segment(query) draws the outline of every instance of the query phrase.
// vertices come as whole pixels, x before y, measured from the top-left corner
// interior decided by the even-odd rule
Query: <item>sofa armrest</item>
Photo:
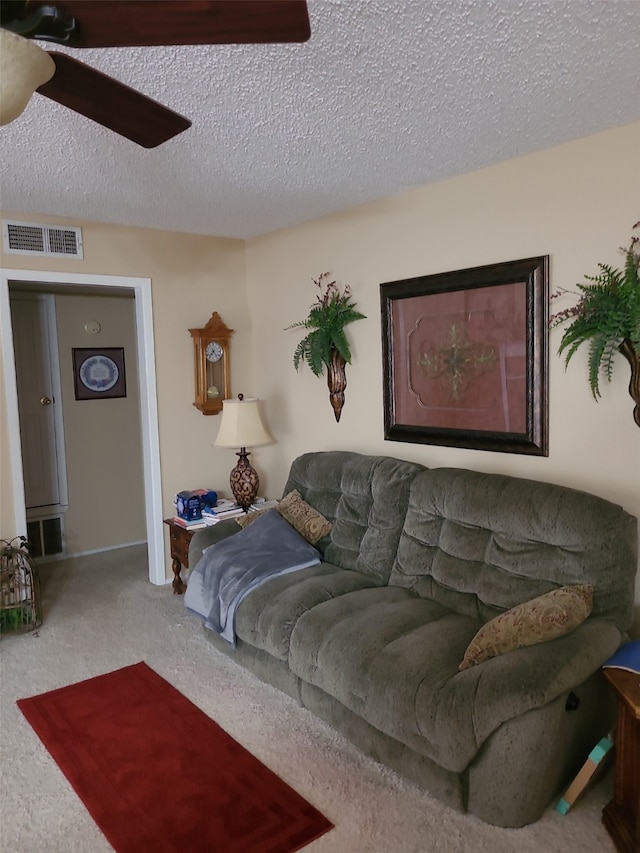
[[[189,562],[190,572],[194,569],[201,557],[204,549],[240,531],[240,527],[233,518],[221,521],[216,524],[203,529],[198,530],[191,539],[189,547]]]
[[[467,672],[474,681],[474,726],[477,743],[481,744],[500,724],[533,708],[540,708],[562,695],[576,688],[588,679],[619,647],[623,636],[612,622],[598,619],[589,619],[572,632],[560,638],[516,650],[489,660],[459,674],[455,678],[464,678]]]

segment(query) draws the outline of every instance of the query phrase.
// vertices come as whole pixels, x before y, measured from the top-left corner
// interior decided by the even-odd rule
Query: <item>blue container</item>
[[[218,500],[218,496],[216,491],[210,490],[204,494],[200,496],[202,510],[209,510],[214,509],[216,505]]]
[[[176,512],[179,517],[188,521],[201,519],[202,515],[201,500],[199,495],[189,491],[180,491],[176,497]]]

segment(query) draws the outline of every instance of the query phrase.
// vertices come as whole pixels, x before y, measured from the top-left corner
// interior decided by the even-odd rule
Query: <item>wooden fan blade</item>
[[[56,70],[51,80],[39,87],[37,92],[77,112],[146,148],[155,147],[192,126],[190,121],[150,98],[66,54],[49,52],[56,66]]]
[[[48,4],[41,0],[27,0],[26,11],[29,15],[44,5],[54,5],[60,13],[75,18],[76,26],[66,44],[73,47],[113,47],[134,46],[304,42],[310,37],[310,26],[306,0],[49,0]]]

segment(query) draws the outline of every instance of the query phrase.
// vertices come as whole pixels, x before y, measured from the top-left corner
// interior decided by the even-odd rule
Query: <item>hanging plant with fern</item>
[[[336,421],[340,419],[345,400],[346,378],[345,365],[351,362],[351,351],[344,327],[357,320],[366,318],[357,310],[348,285],[342,291],[334,280],[326,282],[330,273],[324,272],[316,279],[312,279],[319,291],[315,301],[310,307],[308,316],[303,320],[288,326],[287,329],[301,328],[309,330],[307,335],[299,342],[294,352],[293,361],[296,371],[303,362],[308,365],[314,375],[318,377],[322,375],[326,366],[330,401]]]
[[[345,332],[345,327],[356,320],[365,319],[365,315],[357,310],[351,296],[351,291],[348,285],[341,291],[335,280],[325,283],[330,274],[327,271],[312,281],[320,291],[310,308],[308,316],[303,320],[290,325],[285,329],[303,328],[311,331],[299,342],[294,352],[293,363],[296,370],[305,362],[316,377],[322,376],[325,366],[330,367],[334,349],[347,363],[351,363],[351,351]]]
[[[598,264],[599,272],[592,276],[585,276],[587,284],[576,284],[581,296],[573,307],[553,314],[550,319],[551,329],[570,320],[570,325],[565,329],[559,347],[559,354],[565,354],[565,368],[582,343],[588,345],[588,381],[595,401],[601,397],[600,381],[603,377],[610,382],[612,378],[614,362],[618,353],[622,353],[632,366],[632,379],[629,389],[636,402],[636,423],[640,416],[639,381],[637,377],[640,354],[640,238],[633,234],[629,247],[620,249],[626,257],[622,270],[607,264]],[[551,295],[552,300],[572,291],[561,289]],[[640,221],[633,228],[640,228]]]

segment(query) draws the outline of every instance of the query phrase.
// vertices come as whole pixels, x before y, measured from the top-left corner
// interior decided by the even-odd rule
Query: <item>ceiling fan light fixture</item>
[[[13,121],[23,112],[36,89],[50,79],[55,71],[55,65],[48,53],[32,42],[2,27],[0,31],[0,125],[5,125]]]

